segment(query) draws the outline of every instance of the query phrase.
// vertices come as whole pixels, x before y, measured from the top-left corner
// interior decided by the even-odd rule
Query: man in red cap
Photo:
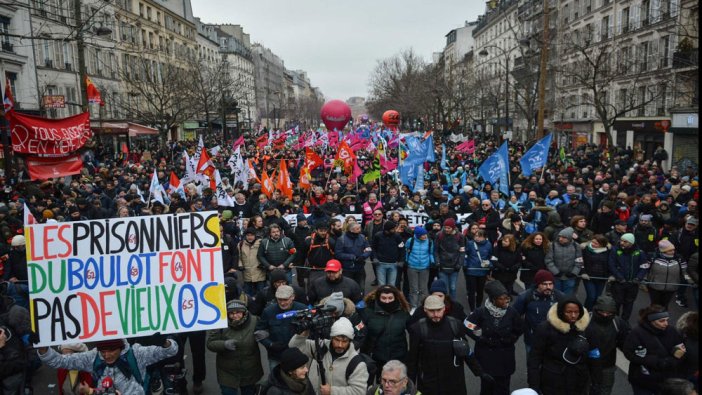
[[[444,220],[442,230],[437,233],[434,250],[435,258],[438,268],[438,277],[448,285],[450,298],[456,301],[456,285],[458,276],[464,260],[466,242],[464,237],[461,232],[457,230],[456,222],[452,217]]]
[[[311,283],[308,295],[309,302],[313,304],[318,304],[321,300],[335,292],[342,292],[344,297],[349,299],[355,303],[361,300],[363,295],[360,287],[355,281],[347,277],[343,276],[342,271],[343,271],[341,262],[335,259],[332,259],[327,262],[325,269],[325,277],[318,278]]]

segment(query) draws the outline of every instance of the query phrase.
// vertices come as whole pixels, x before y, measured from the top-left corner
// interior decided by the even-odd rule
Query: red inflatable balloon
[[[394,110],[389,110],[383,113],[382,119],[384,123],[387,127],[389,127],[393,128],[398,126],[400,122],[400,113]]]
[[[340,100],[331,100],[323,105],[320,114],[322,120],[329,131],[337,130],[342,131],[351,118],[351,109],[346,103]]]

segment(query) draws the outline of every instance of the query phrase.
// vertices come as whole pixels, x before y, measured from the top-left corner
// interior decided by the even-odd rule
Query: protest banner
[[[5,114],[10,125],[12,148],[15,153],[50,155],[61,156],[69,154],[78,150],[92,137],[89,120],[89,113],[87,112],[61,119],[51,119],[9,111]]]
[[[163,334],[222,328],[227,326],[219,223],[217,211],[186,214],[120,218],[49,224],[36,224],[25,227],[32,329],[40,337],[37,346],[45,346],[143,336],[159,332]]]
[[[430,218],[425,212],[415,212],[411,210],[399,210],[400,215],[408,219],[408,226],[413,227],[426,224]],[[295,214],[289,214],[282,217],[287,221],[291,228],[297,227],[297,219]],[[463,224],[465,219],[469,217],[472,214],[459,214],[457,223]],[[349,214],[354,216],[359,224],[362,220],[362,214]],[[334,218],[344,221],[347,215],[336,215]]]

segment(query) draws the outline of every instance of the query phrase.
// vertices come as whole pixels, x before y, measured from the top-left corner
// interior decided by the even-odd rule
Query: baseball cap
[[[333,259],[327,262],[325,269],[326,272],[337,272],[341,270],[342,268],[341,262],[337,260]]]

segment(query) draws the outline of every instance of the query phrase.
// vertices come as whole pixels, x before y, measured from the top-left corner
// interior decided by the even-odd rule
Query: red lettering
[[[98,330],[100,321],[98,319],[99,310],[97,304],[90,295],[82,292],[78,292],[77,295],[80,300],[81,305],[82,321],[84,332],[78,338],[82,340],[93,337]],[[94,324],[91,329],[90,324],[91,320],[89,316],[89,308],[91,309],[95,319],[93,320]]]
[[[55,240],[54,238],[49,236],[49,232],[52,231],[59,229],[57,225],[48,225],[43,228],[43,233],[44,237],[43,242],[44,242],[43,246],[45,253],[45,259],[52,259],[57,257],[56,253],[53,255],[49,255],[50,246],[51,242]]]
[[[202,249],[200,250],[200,254],[209,254],[210,272],[210,281],[214,281],[215,279],[215,268],[214,270],[215,264],[215,260],[214,255],[215,251],[220,250],[220,248],[205,248],[207,249]]]
[[[182,265],[185,260],[185,257],[182,252],[178,251],[173,253],[173,258],[171,261],[171,274],[174,281],[178,282],[182,282],[185,278],[185,271],[183,266],[182,270],[177,270],[178,264]],[[176,264],[176,258],[179,261]]]
[[[161,252],[159,255],[159,271],[160,269],[159,278],[159,282],[162,283],[164,282],[164,267],[169,266],[169,263],[164,260],[164,258],[171,256],[171,252]]]
[[[197,277],[197,281],[202,281],[201,265],[200,258],[200,254],[198,250],[197,258],[194,253],[193,255],[193,250],[188,250],[187,261],[187,280],[190,284],[193,280],[192,277],[193,271]]]
[[[112,311],[105,311],[105,307],[107,304],[105,300],[106,296],[114,295],[115,291],[114,290],[110,291],[100,292],[100,309],[101,317],[102,335],[105,336],[117,335],[117,330],[110,330],[112,331],[107,330],[106,320],[107,316],[113,315]]]
[[[35,241],[34,234],[34,228],[30,227],[29,228],[29,234],[30,242],[28,243],[30,247],[30,260],[33,261],[37,261],[45,259],[43,258],[45,257],[36,254],[35,246],[34,239]]]
[[[64,238],[63,232],[71,229],[71,225],[67,224],[59,227],[58,234],[58,240],[60,240],[66,247],[65,253],[59,253],[58,256],[60,258],[64,258],[68,257],[72,255],[72,246],[70,241],[65,237]]]
[[[191,299],[186,299],[182,304],[182,310],[186,310],[191,309],[194,307],[194,301]]]

